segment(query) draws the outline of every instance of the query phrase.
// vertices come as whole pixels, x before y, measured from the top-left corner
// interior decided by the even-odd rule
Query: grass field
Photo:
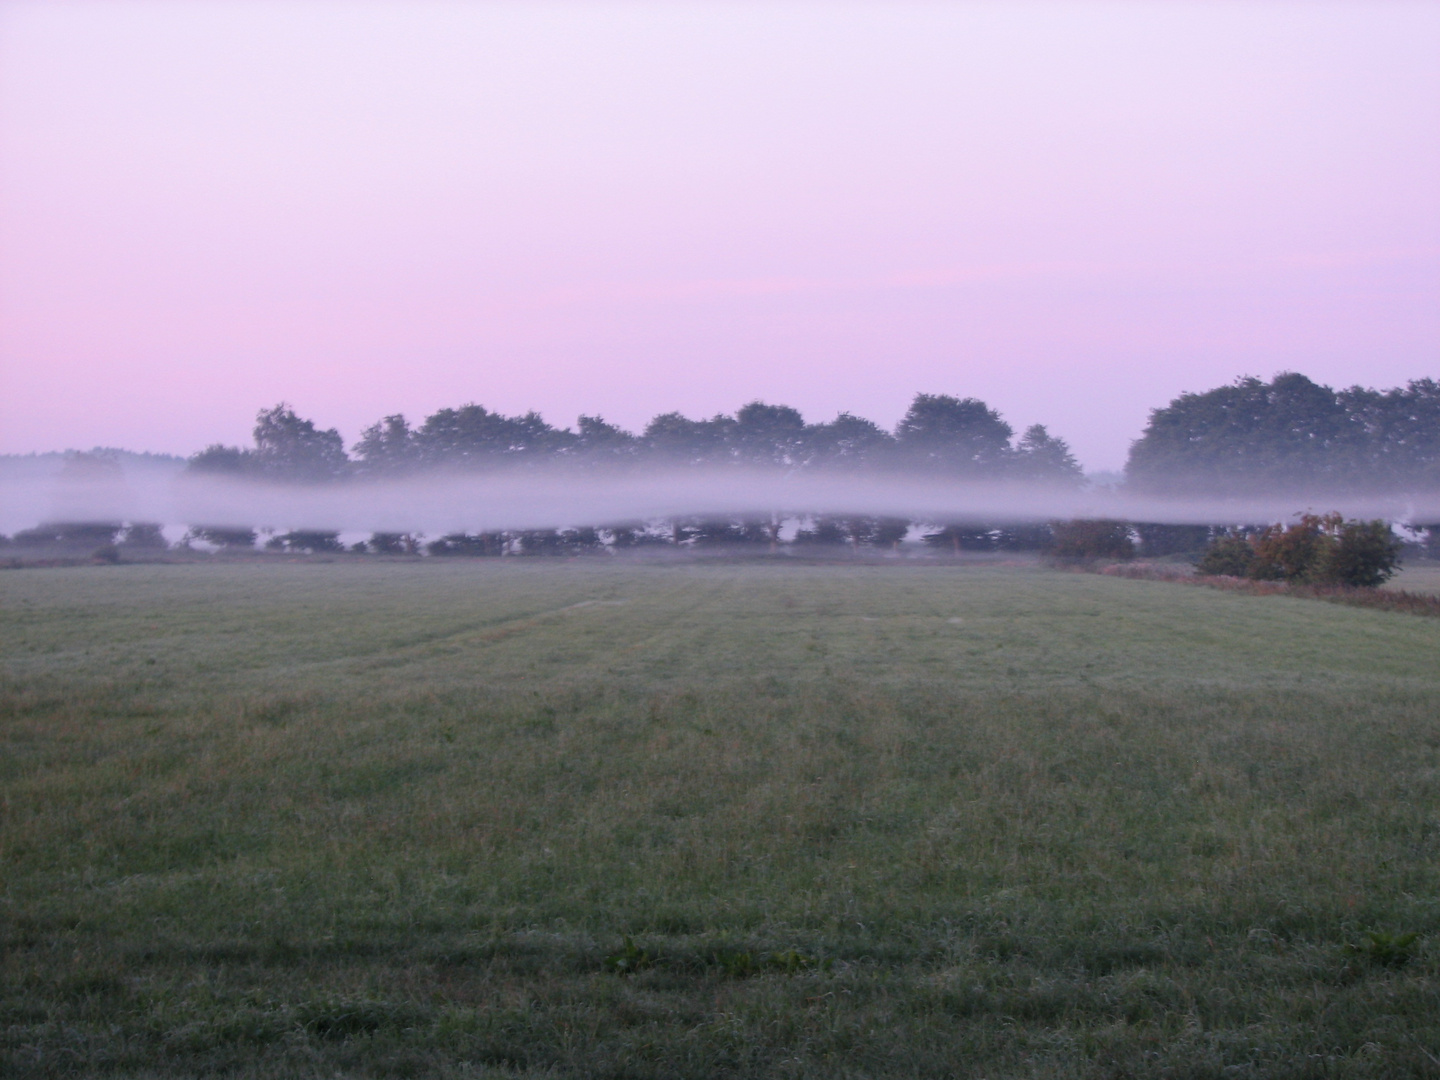
[[[0,573],[0,1073],[6,1076],[1183,1077],[1440,1077],[1440,621],[1308,601],[1018,567],[842,566],[712,562],[669,565],[520,559],[97,567]]]
[[[1403,566],[1401,570],[1387,586],[1413,592],[1435,594],[1440,594],[1440,564],[1432,560],[1420,560],[1408,565]]]

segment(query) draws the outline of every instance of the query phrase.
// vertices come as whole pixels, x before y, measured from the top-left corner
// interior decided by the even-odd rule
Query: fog
[[[924,523],[1001,525],[1074,518],[1103,518],[1164,524],[1232,524],[1283,521],[1304,510],[1343,512],[1346,516],[1418,524],[1440,522],[1440,492],[1418,495],[1334,493],[1306,490],[1229,498],[1177,499],[1130,494],[1118,487],[1092,484],[1078,490],[1017,483],[967,482],[883,473],[789,473],[731,467],[612,471],[530,468],[475,474],[430,474],[385,481],[344,481],[318,485],[270,483],[189,474],[172,467],[118,469],[104,478],[79,478],[12,468],[0,472],[0,532],[10,533],[46,522],[146,522],[285,530],[450,534],[613,525],[675,518],[842,517],[889,517]]]

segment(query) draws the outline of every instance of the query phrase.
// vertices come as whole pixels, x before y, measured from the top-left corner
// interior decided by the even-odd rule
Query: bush
[[[1171,555],[1187,555],[1204,550],[1210,537],[1210,527],[1203,525],[1184,525],[1141,523],[1134,527],[1140,539],[1140,553],[1147,557],[1161,557]]]
[[[92,551],[100,547],[113,544],[121,528],[120,524],[80,522],[59,522],[46,524],[16,533],[12,541],[19,546],[54,546],[76,551]]]
[[[1325,515],[1303,514],[1297,522],[1288,526],[1272,525],[1249,535],[1232,531],[1214,539],[1197,565],[1197,573],[1304,584],[1376,587],[1388,580],[1399,566],[1401,543],[1384,521],[1345,521],[1338,512]]]
[[[1076,560],[1113,559],[1128,560],[1134,557],[1135,550],[1128,523],[1104,519],[1082,520],[1053,523],[1052,528],[1053,538],[1050,553],[1058,558]]]
[[[190,529],[185,541],[196,539],[224,548],[253,548],[258,534],[252,529],[227,526],[195,526]]]
[[[605,548],[598,531],[589,527],[562,530],[534,530],[518,533],[519,553],[523,556],[562,556],[603,553]],[[499,548],[493,548],[494,555],[503,553]],[[493,553],[489,548],[484,553]],[[479,539],[484,540],[485,533]]]
[[[369,550],[375,554],[394,555],[417,554],[419,549],[416,539],[410,534],[383,533],[377,532],[372,534],[367,544]]]
[[[669,533],[653,531],[643,523],[633,522],[609,526],[605,530],[611,538],[611,546],[617,550],[648,546],[664,546],[672,543],[672,538]]]
[[[1031,525],[1014,525],[1002,527],[998,532],[995,543],[999,550],[1014,552],[1046,552],[1050,550],[1054,541],[1052,526],[1048,524],[1035,524]]]
[[[910,526],[908,522],[903,519],[893,518],[882,518],[877,520],[873,540],[875,546],[898,551],[899,546],[909,532]]]
[[[1392,577],[1398,567],[1402,545],[1386,522],[1375,520],[1370,522],[1352,521],[1343,523],[1335,533],[1319,572],[1318,580],[1322,583],[1376,588]]]
[[[159,524],[149,523],[133,523],[128,526],[121,542],[124,547],[133,549],[164,550],[169,546],[163,534],[162,528]]]
[[[811,545],[834,546],[845,545],[847,538],[842,524],[838,519],[821,517],[814,520],[811,528],[798,530],[794,540],[795,545]]]
[[[952,524],[922,536],[922,542],[936,548],[950,547],[957,556],[963,551],[992,551],[995,547],[995,539],[992,529],[984,525],[964,525]]]
[[[520,554],[524,556],[558,556],[565,553],[561,535],[558,530],[551,529],[547,530],[532,530],[521,532],[518,536]]]
[[[561,544],[565,551],[572,554],[597,554],[605,552],[605,546],[597,530],[592,527],[581,527],[573,529],[564,530],[560,535]]]
[[[694,544],[699,547],[710,547],[742,544],[769,543],[770,537],[765,528],[758,523],[725,519],[702,519],[694,525],[693,536]]]
[[[1341,515],[1334,513],[1323,517],[1312,514],[1301,515],[1300,521],[1287,527],[1276,525],[1268,526],[1250,538],[1255,555],[1248,574],[1254,580],[1274,580],[1309,583],[1318,583],[1322,568],[1328,557],[1327,550],[1334,532],[1341,524]]]
[[[1215,538],[1205,550],[1196,567],[1197,573],[1210,576],[1249,577],[1251,566],[1254,560],[1254,550],[1248,536],[1242,532],[1227,532]]]
[[[483,533],[477,534],[455,533],[443,536],[427,545],[425,549],[431,556],[468,556],[475,557],[504,555],[510,538],[506,533]]]
[[[271,538],[265,545],[267,549],[307,554],[342,552],[346,549],[337,537],[339,532],[300,530],[281,534]]]

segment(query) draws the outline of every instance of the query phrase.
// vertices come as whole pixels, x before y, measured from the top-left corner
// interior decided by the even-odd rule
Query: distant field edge
[[[1338,585],[1309,585],[1212,575],[1202,575],[1172,566],[1116,563],[1095,567],[1094,572],[1107,576],[1136,580],[1146,580],[1205,587],[1252,596],[1286,596],[1429,617],[1440,617],[1440,596],[1399,589],[1372,588]]]

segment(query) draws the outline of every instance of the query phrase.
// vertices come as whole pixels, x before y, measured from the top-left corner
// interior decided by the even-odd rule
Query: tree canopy
[[[595,415],[580,415],[575,429],[553,427],[534,411],[511,417],[474,403],[437,410],[416,427],[402,414],[390,414],[363,430],[349,457],[336,430],[322,430],[283,403],[258,414],[253,449],[215,444],[190,458],[191,471],[291,481],[397,477],[420,470],[484,470],[499,466],[554,463],[603,469],[643,464],[671,467],[738,466],[786,470],[879,470],[920,473],[959,479],[1009,479],[1066,484],[1079,483],[1082,473],[1066,443],[1037,424],[1012,443],[1013,428],[979,399],[919,394],[893,433],[866,419],[845,412],[825,423],[808,423],[796,408],[756,400],[735,412],[695,420],[676,412],[657,415],[637,436]]]
[[[998,476],[1002,473],[1011,453],[1010,441],[1014,431],[996,412],[979,399],[918,393],[895,431],[899,460],[916,471],[977,478]]]
[[[242,448],[214,444],[191,457],[188,468],[195,472],[296,482],[320,482],[340,479],[350,473],[351,463],[345,451],[343,438],[336,429],[319,429],[313,421],[300,417],[284,402],[259,412],[253,432],[254,448]]]
[[[1330,491],[1419,489],[1440,486],[1440,385],[1428,378],[1410,382],[1406,387],[1383,391],[1355,387],[1339,392],[1296,373],[1282,373],[1267,383],[1251,376],[1206,392],[1182,394],[1166,406],[1153,411],[1143,435],[1132,446],[1127,467],[1128,480],[1143,491],[1185,494],[1225,494],[1240,491],[1303,489]]]
[[[282,403],[273,408],[259,412],[253,434],[255,442],[254,457],[262,474],[283,480],[317,481],[337,479],[346,473],[349,463],[342,438],[336,429],[320,430],[312,420],[300,418],[289,405]]]

